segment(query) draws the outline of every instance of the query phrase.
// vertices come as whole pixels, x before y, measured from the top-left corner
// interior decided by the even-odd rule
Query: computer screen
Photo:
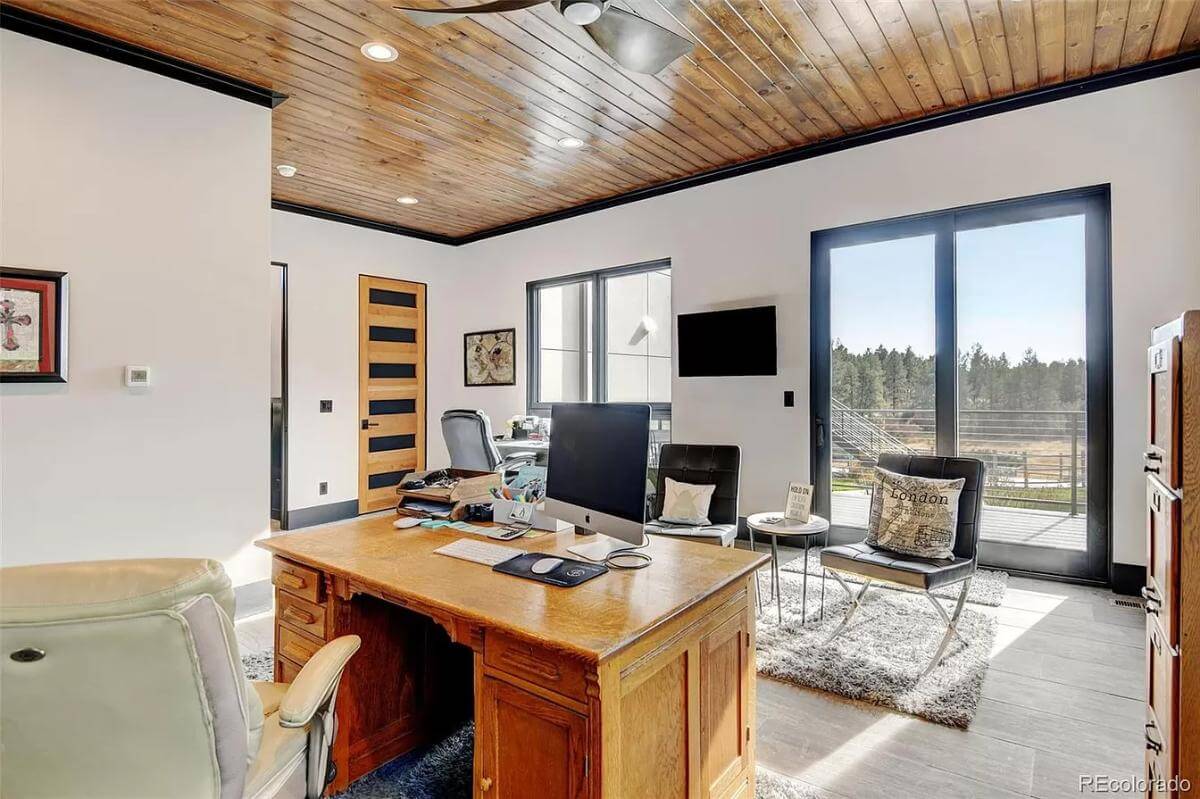
[[[650,409],[649,405],[606,403],[580,403],[576,404],[557,404],[553,407],[547,479],[547,497],[641,524],[645,518],[646,475],[648,455]]]

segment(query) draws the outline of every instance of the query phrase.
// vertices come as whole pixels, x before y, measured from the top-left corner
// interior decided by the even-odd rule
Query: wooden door
[[[583,716],[532,693],[491,677],[483,677],[477,703],[476,772],[479,782],[475,787],[474,796],[489,799],[581,799],[586,796],[587,720]]]
[[[753,653],[750,647],[750,620],[748,611],[734,615],[701,639],[699,665],[700,689],[701,797],[721,797],[753,767],[749,726],[750,712],[750,684],[753,679]]]
[[[425,468],[426,437],[426,288],[424,284],[360,275],[359,374],[360,435],[359,442],[359,513],[381,510],[396,505],[396,486],[408,472]]]

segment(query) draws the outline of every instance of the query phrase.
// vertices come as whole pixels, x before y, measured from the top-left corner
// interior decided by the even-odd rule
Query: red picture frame
[[[22,364],[21,368],[9,368],[17,362],[5,358],[5,351],[0,348],[0,382],[67,382],[67,273],[61,272],[5,267],[0,267],[0,289],[13,289],[38,294],[37,334],[38,348],[36,367],[30,370]],[[0,311],[0,344],[15,341],[14,330],[25,320],[25,325],[32,321],[28,316],[18,316],[6,320]]]

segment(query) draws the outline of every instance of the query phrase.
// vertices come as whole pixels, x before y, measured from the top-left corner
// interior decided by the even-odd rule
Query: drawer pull
[[[1148,615],[1158,616],[1161,608],[1161,603],[1154,599],[1147,598],[1145,605],[1145,613]]]
[[[482,777],[480,780],[480,788],[481,792],[487,792],[490,788],[493,782],[491,778],[487,777]]]
[[[288,587],[295,589],[302,589],[307,585],[306,580],[289,572],[280,572],[278,578],[280,583]]]
[[[1145,473],[1152,473],[1159,474],[1162,472],[1158,466],[1145,465],[1143,468]]]
[[[1151,451],[1144,452],[1144,458],[1147,460],[1157,461],[1161,461],[1163,457],[1160,453],[1155,452]]]
[[[1149,601],[1158,601],[1159,599],[1157,589],[1152,586],[1143,586],[1140,592],[1143,599]]]
[[[283,615],[301,624],[307,625],[311,625],[316,622],[316,618],[313,614],[290,605],[284,607]]]
[[[1151,733],[1156,727],[1153,722],[1147,722],[1145,726],[1145,731],[1146,749],[1157,754],[1163,752],[1163,743],[1154,739]]]

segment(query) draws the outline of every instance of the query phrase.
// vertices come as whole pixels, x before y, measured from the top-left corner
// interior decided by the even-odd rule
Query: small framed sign
[[[784,515],[786,520],[805,523],[809,521],[811,509],[813,490],[813,485],[796,482],[789,482],[788,492]]]

